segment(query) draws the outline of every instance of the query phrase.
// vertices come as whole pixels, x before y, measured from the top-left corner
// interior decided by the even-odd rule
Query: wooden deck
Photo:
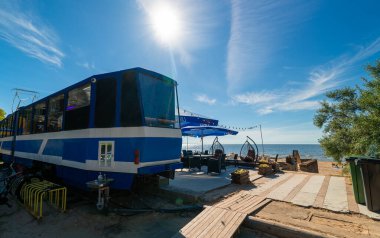
[[[242,191],[212,206],[207,208],[184,227],[180,231],[177,235],[181,237],[232,237],[247,215],[252,213],[272,200],[287,202],[298,206],[322,208],[332,211],[345,213],[350,212],[355,213],[359,212],[372,218],[380,221],[380,213],[370,212],[365,206],[356,204],[353,193],[351,184],[347,180],[348,178],[315,174],[292,173],[276,174],[271,178],[264,178],[265,182],[250,190]]]
[[[181,229],[177,237],[219,237],[230,237],[234,234],[249,213],[250,214],[271,201],[263,197],[252,195],[242,192],[239,193],[216,204],[210,207],[206,207],[202,212],[189,223]]]

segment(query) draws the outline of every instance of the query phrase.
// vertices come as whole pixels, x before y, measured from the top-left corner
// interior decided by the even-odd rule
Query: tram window
[[[62,94],[60,95],[50,99],[49,102],[48,118],[47,131],[50,132],[54,132],[62,130],[62,123],[64,104],[64,95]]]
[[[90,83],[80,87],[72,90],[68,94],[68,104],[65,111],[65,130],[69,130],[82,129],[88,128],[89,123],[90,111],[90,105],[91,87]]]
[[[3,136],[3,127],[4,121],[3,119],[0,123],[0,138],[4,137]]]
[[[142,74],[140,78],[141,96],[144,112],[146,126],[159,127],[164,127],[175,128],[175,89],[173,83],[164,79],[163,80],[157,79],[148,75]]]
[[[141,112],[139,95],[138,90],[136,73],[132,72],[127,72],[129,73],[124,74],[121,86],[121,101],[120,124],[122,127],[141,126],[142,124],[142,117]]]
[[[2,124],[2,137],[6,137],[6,133],[7,123],[7,119],[3,119]]]
[[[18,122],[17,131],[17,135],[22,135],[23,130],[23,126],[25,122],[25,111],[26,110],[23,109],[19,110],[18,115]]]
[[[114,141],[99,141],[98,154],[98,159],[100,168],[101,167],[110,167],[113,165],[114,157]]]
[[[29,108],[24,109],[23,113],[24,119],[24,123],[22,125],[22,135],[26,135],[31,133],[31,129],[32,115],[32,107],[27,107]]]
[[[13,113],[8,119],[8,127],[7,136],[13,136]]]
[[[42,102],[42,103],[37,104],[34,106],[34,110],[33,127],[33,133],[44,133],[46,130],[45,125],[46,107],[46,102]]]
[[[116,80],[112,78],[108,79],[98,80],[96,86],[96,94],[95,117],[95,127],[100,128],[114,127],[115,120],[116,98]]]

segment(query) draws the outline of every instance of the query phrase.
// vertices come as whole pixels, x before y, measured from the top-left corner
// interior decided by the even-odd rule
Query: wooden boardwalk
[[[300,206],[322,208],[333,211],[346,213],[349,212],[358,213],[358,212],[380,221],[380,214],[371,212],[364,206],[356,204],[351,186],[346,177],[326,176],[315,174],[292,173],[276,174],[264,183],[253,189],[242,191],[206,209],[180,230],[179,237],[231,237],[239,227],[245,218],[245,217],[273,200],[288,202]]]
[[[202,212],[189,223],[181,229],[177,237],[216,237],[220,238],[225,237],[230,237],[234,234],[249,213],[250,214],[271,201],[262,197],[241,192],[226,199],[210,207],[206,207]]]

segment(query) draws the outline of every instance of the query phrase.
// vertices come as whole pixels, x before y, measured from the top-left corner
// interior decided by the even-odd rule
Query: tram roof
[[[51,94],[30,104],[21,107],[18,109],[22,109],[39,103],[51,97],[53,97],[61,94],[77,87],[85,84],[89,82],[94,78],[97,79],[97,77],[116,77],[124,73],[134,71],[140,73],[144,73],[152,76],[161,80],[168,80],[172,81],[176,86],[177,82],[171,78],[163,75],[156,72],[139,67],[134,67],[136,68],[133,68],[122,70],[111,72],[101,74],[93,75],[85,79],[67,87]],[[10,113],[6,118],[11,115]]]

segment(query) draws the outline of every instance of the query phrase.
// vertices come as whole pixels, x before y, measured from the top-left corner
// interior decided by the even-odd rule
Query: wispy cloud
[[[205,103],[209,105],[214,105],[216,103],[216,99],[209,98],[208,96],[204,94],[199,94],[201,95],[196,95],[196,96],[195,100],[199,102]]]
[[[227,78],[230,92],[234,91],[238,87],[242,87],[247,80],[254,80],[270,61],[271,56],[280,49],[286,35],[294,30],[296,26],[305,21],[311,8],[309,2],[296,0],[286,1],[278,1],[274,0],[264,1],[244,1],[232,0],[232,13],[230,37],[228,44],[227,69]]]
[[[297,88],[285,88],[272,90],[270,93],[266,91],[256,92],[249,92],[238,95],[232,98],[235,103],[240,103],[254,106],[260,114],[268,114],[277,111],[287,111],[310,110],[314,110],[319,106],[319,102],[316,97],[321,95],[341,84],[341,78],[346,75],[350,68],[356,64],[379,52],[380,52],[380,37],[379,37],[367,46],[361,46],[357,52],[353,55],[345,54],[324,65],[318,67],[312,70],[306,84]]]
[[[93,63],[85,62],[77,62],[77,65],[84,68],[89,70],[94,69],[95,69],[95,65]]]
[[[46,26],[46,25],[39,21],[38,17],[24,14],[14,6],[4,6],[4,4],[0,10],[0,38],[6,41],[13,46],[25,53],[29,56],[37,59],[43,62],[60,67],[62,66],[62,58],[64,57],[64,53],[57,47],[57,38],[53,30]]]

